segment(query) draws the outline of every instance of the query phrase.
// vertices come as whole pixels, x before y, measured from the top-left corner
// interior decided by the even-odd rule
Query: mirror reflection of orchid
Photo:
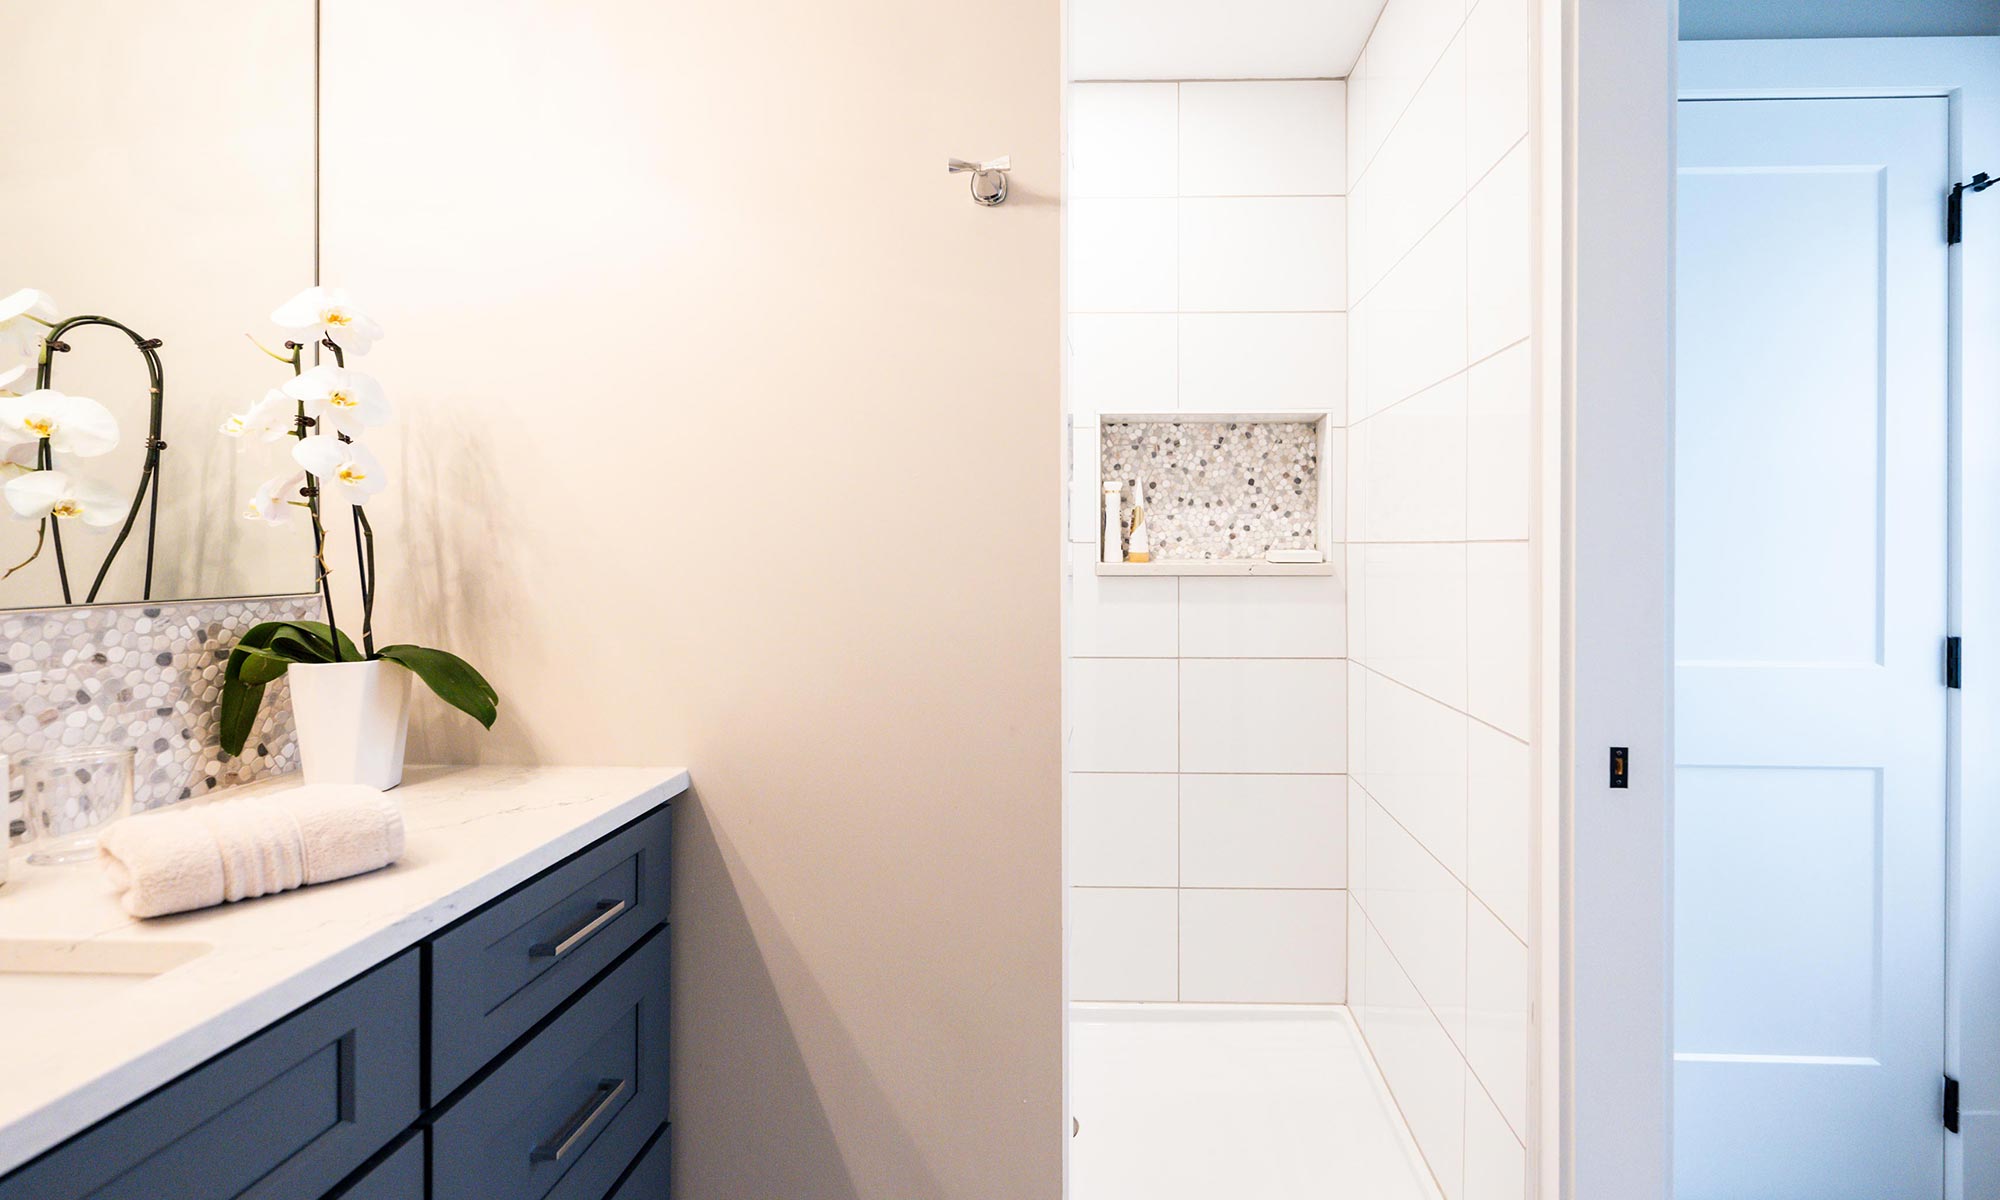
[[[59,521],[80,520],[93,531],[124,525],[102,562],[87,599],[93,600],[130,529],[157,468],[160,393],[156,343],[107,318],[86,316],[63,320],[53,299],[36,289],[21,289],[0,299],[0,349],[33,359],[0,371],[0,496],[17,519],[37,522],[36,546],[26,559],[0,574],[1,580],[37,561],[46,545],[53,544],[63,599],[71,601],[68,567],[61,542]],[[58,465],[57,458],[82,459],[106,455],[120,444],[120,426],[110,410],[93,399],[65,394],[51,386],[52,355],[69,348],[60,338],[65,330],[84,325],[109,325],[124,331],[145,354],[152,372],[154,425],[138,495],[127,501],[113,489]],[[146,587],[150,593],[151,546],[148,542]]]
[[[290,464],[257,487],[242,512],[245,519],[269,525],[287,525],[303,512],[310,522],[316,581],[327,620],[266,622],[251,629],[230,653],[222,695],[222,747],[230,755],[242,753],[265,689],[293,664],[356,663],[387,659],[409,669],[441,698],[490,729],[497,717],[498,694],[476,669],[448,652],[406,644],[376,647],[373,620],[377,587],[373,531],[364,508],[389,482],[380,461],[360,439],[389,420],[393,412],[382,385],[371,375],[347,366],[347,356],[363,354],[384,336],[382,327],[360,310],[343,290],[315,287],[299,293],[272,312],[273,322],[293,335],[283,346],[290,353],[264,352],[293,368],[289,380],[222,424],[221,434],[239,440],[239,451],[257,444],[290,440]],[[347,505],[354,530],[361,609],[359,645],[339,628],[326,549],[326,507]],[[305,367],[304,352],[309,343],[329,353],[332,363]]]

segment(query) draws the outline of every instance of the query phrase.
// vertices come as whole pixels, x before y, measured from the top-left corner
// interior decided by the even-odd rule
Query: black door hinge
[[[1960,1132],[1960,1117],[1959,1082],[1954,1078],[1947,1075],[1944,1080],[1942,1107],[1943,1126],[1950,1132],[1955,1134]]]
[[[1952,689],[1962,689],[1962,639],[1957,636],[1948,636],[1945,645],[1945,687]]]
[[[1969,183],[1954,183],[1948,195],[1947,214],[1947,245],[1959,244],[1962,239],[1963,195],[1967,192],[1978,193],[2000,181],[1982,172],[1975,175]]]

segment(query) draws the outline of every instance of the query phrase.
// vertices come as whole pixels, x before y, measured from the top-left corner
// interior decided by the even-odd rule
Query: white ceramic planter
[[[287,669],[304,779],[307,784],[359,784],[386,790],[400,783],[404,764],[412,673],[396,662],[377,660],[326,664],[293,664]]]

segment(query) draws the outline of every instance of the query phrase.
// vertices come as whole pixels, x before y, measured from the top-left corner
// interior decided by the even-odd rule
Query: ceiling
[[[1285,78],[1345,77],[1355,64],[1385,0],[1070,0],[1069,75],[1078,80]]]
[[[1722,0],[1680,0],[1680,33],[1683,40],[1931,36],[1972,36],[2000,34],[2000,0]]]

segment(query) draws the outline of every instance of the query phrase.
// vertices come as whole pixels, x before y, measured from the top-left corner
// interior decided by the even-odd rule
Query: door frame
[[[1952,103],[1951,162],[1955,179],[1983,169],[2000,176],[2000,38],[1895,38],[1675,44],[1675,0],[1567,0],[1563,76],[1565,122],[1563,467],[1565,651],[1560,852],[1545,868],[1545,887],[1560,888],[1560,1075],[1569,1085],[1559,1113],[1561,1196],[1671,1196],[1672,755],[1672,356],[1674,107],[1680,95],[1942,95]],[[1967,636],[1967,689],[1948,698],[1947,1069],[1964,1082],[1961,1136],[1946,1140],[1947,1198],[2000,1190],[2000,953],[1975,950],[2000,944],[2000,872],[1962,871],[1962,863],[2000,862],[2000,766],[1956,751],[2000,738],[2000,667],[1982,677],[1980,662],[2000,664],[2000,622],[1967,622],[1962,614],[2000,613],[2000,203],[1967,197],[1967,239],[1951,254],[1949,632]],[[1608,745],[1633,747],[1632,789],[1606,790],[1602,766]],[[1617,448],[1619,434],[1663,440],[1659,446]],[[1604,471],[1596,459],[1624,453],[1624,473]]]

